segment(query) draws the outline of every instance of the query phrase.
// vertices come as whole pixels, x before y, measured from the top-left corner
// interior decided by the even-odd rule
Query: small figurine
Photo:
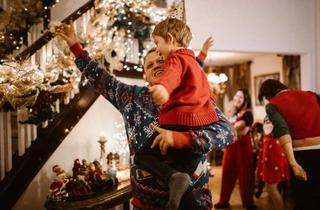
[[[103,173],[102,168],[102,167],[99,161],[95,160],[93,163],[95,166],[95,180],[102,180]]]
[[[68,197],[68,193],[66,191],[66,185],[68,182],[68,178],[67,180],[65,171],[60,168],[60,166],[56,165],[51,169],[56,173],[56,177],[53,182],[50,186],[51,195],[52,199],[57,201],[61,201]]]
[[[114,151],[109,153],[108,153],[107,157],[108,165],[109,169],[111,167],[113,167],[114,170],[117,170],[119,166],[120,160],[120,155]]]
[[[92,163],[90,163],[89,166],[89,176],[88,181],[90,181],[90,183],[94,182],[95,178],[96,180],[95,176],[96,172],[96,168],[94,164]]]
[[[80,168],[80,174],[85,176],[87,178],[89,174],[89,165],[87,161],[88,160],[83,159],[82,162],[82,164]]]
[[[75,178],[80,174],[81,164],[79,159],[78,158],[74,160],[74,164],[72,169],[73,173],[73,178]]]
[[[59,165],[55,165],[52,167],[52,171],[56,174],[60,171],[62,170],[60,166]]]

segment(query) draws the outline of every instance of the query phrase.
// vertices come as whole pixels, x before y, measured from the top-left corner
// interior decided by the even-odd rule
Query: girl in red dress
[[[285,154],[278,140],[274,138],[272,134],[273,127],[272,123],[267,116],[264,121],[263,129],[264,133],[260,146],[258,157],[258,161],[256,173],[258,180],[265,182],[266,189],[271,198],[276,210],[285,210],[284,202],[278,189],[278,184],[281,182],[290,180],[290,175],[289,164]]]

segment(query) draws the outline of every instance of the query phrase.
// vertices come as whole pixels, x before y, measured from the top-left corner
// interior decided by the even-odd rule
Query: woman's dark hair
[[[252,137],[254,140],[254,135],[257,133],[263,133],[263,124],[259,122],[255,122],[252,126]]]
[[[249,93],[247,89],[240,89],[237,91],[241,91],[243,93],[244,97],[244,101],[240,108],[238,109],[240,110],[244,108],[251,109],[252,107],[251,98]]]
[[[289,88],[280,82],[280,81],[272,79],[268,79],[262,83],[260,87],[259,92],[258,98],[260,102],[262,102],[264,97],[268,100],[269,100],[272,98],[281,91],[284,90],[288,89]]]

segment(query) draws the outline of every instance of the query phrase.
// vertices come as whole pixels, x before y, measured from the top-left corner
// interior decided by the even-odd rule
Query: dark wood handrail
[[[52,39],[56,36],[49,31],[46,31],[41,37],[15,57],[15,60],[22,61],[28,58],[35,53],[45,45]],[[94,0],[90,0],[85,4],[77,10],[75,11],[67,17],[61,22],[66,23],[68,23],[75,20],[81,16],[81,15],[89,10],[94,7]],[[132,68],[138,64],[127,62],[124,63],[132,69],[129,71],[124,70],[120,71],[116,71],[114,72],[116,76],[134,78],[142,79],[142,72],[138,72]]]
[[[36,41],[20,53],[15,57],[16,60],[21,61],[25,60],[26,59],[32,55],[37,51],[40,49],[50,41],[55,35],[48,31],[47,31]],[[94,7],[94,0],[91,0],[89,1],[77,10],[75,11],[67,17],[61,22],[65,23],[69,23],[71,20],[73,21],[77,19],[84,13]]]

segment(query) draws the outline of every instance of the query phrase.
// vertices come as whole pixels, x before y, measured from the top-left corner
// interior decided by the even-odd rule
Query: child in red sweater
[[[164,70],[162,76],[148,89],[155,103],[161,106],[158,114],[160,126],[167,129],[179,131],[184,131],[194,129],[217,122],[218,117],[212,105],[212,100],[207,77],[197,62],[193,52],[187,48],[191,39],[191,32],[188,26],[180,20],[169,18],[159,23],[155,28],[152,35],[158,50],[165,59]],[[181,197],[190,188],[190,180],[197,167],[200,156],[190,150],[192,142],[176,141],[170,141],[171,138],[165,138],[157,137],[147,146],[137,154],[135,156],[135,162],[141,167],[169,185],[169,196],[168,209],[177,209],[179,205]],[[168,154],[174,160],[173,165],[168,165],[160,154],[166,154],[169,147],[179,149],[172,152],[172,148],[168,150]],[[197,209],[191,207],[188,209]]]
[[[160,125],[196,126],[208,125],[217,121],[217,116],[210,101],[211,95],[207,78],[205,74],[201,69],[195,58],[193,51],[186,48],[189,44],[191,40],[191,32],[188,26],[178,19],[167,19],[157,24],[152,34],[153,38],[158,50],[165,59],[164,71],[160,79],[158,79],[150,89],[151,94],[155,103],[161,106],[159,114],[159,119]]]

